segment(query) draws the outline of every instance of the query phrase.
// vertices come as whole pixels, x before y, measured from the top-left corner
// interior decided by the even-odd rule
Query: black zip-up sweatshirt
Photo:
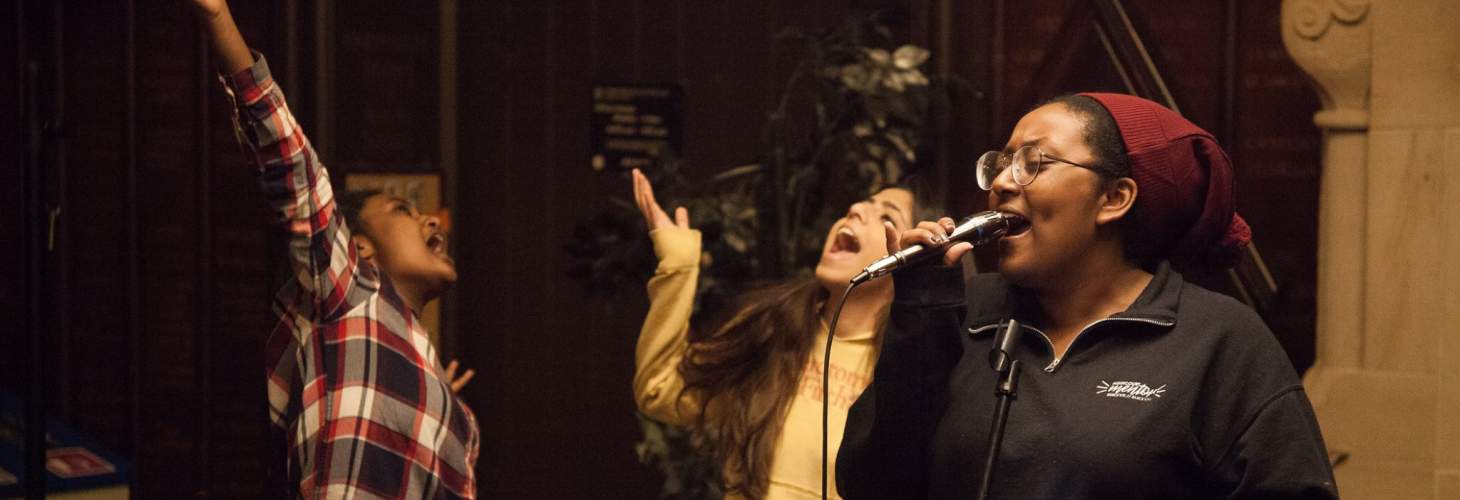
[[[1127,310],[1090,325],[1078,334],[1063,358],[1054,358],[1052,345],[1039,329],[1032,300],[996,274],[980,274],[965,284],[957,267],[910,268],[895,275],[895,299],[873,381],[852,407],[837,461],[837,489],[848,499],[970,498],[976,493],[996,401],[994,392],[997,376],[987,360],[998,325],[1012,316],[1027,326],[1013,356],[1023,364],[1017,399],[1012,403],[991,497],[1009,499],[1337,498],[1337,493],[1322,437],[1299,378],[1275,338],[1252,310],[1232,299],[1188,283],[1163,262],[1145,290]]]

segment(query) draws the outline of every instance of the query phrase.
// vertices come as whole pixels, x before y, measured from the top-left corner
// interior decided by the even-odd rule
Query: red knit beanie
[[[1178,263],[1216,268],[1229,267],[1237,261],[1243,247],[1251,241],[1251,230],[1235,210],[1233,170],[1229,159],[1212,135],[1169,109],[1151,101],[1128,95],[1105,93],[1081,93],[1100,103],[1112,116],[1124,141],[1132,176],[1138,187],[1137,200],[1132,210],[1134,218],[1133,245],[1139,255],[1167,258]]]

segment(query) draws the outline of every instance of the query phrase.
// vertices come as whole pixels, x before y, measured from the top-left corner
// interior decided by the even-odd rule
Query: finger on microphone
[[[894,253],[900,250],[899,235],[893,223],[889,221],[883,221],[887,251],[890,254]]]
[[[951,266],[959,263],[959,259],[973,249],[973,245],[968,242],[958,242],[948,248],[945,253],[943,259],[944,264]]]
[[[927,240],[927,244],[935,246],[947,241],[947,231],[944,226],[938,223],[929,221],[925,221],[918,224],[917,228],[930,234],[931,239]]]
[[[938,223],[942,226],[946,233],[950,233],[956,229],[956,222],[952,218],[948,217],[943,217],[938,220]]]
[[[931,230],[921,226],[927,224],[933,224],[925,222],[918,228],[909,230],[903,233],[899,241],[901,248],[905,248],[910,245],[917,244],[927,247],[938,246],[940,237]]]

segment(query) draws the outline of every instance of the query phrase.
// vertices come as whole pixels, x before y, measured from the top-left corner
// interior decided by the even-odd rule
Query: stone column
[[[1331,451],[1348,453],[1349,459],[1334,470],[1344,498],[1460,498],[1460,1],[1418,0],[1369,4],[1369,0],[1284,0],[1282,29],[1285,44],[1297,63],[1312,76],[1323,105],[1314,122],[1325,130],[1318,255],[1318,359],[1304,379]]]

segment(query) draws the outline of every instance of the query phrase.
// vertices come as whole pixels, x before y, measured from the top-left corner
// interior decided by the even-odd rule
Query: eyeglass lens
[[[1012,167],[1012,176],[1016,184],[1026,186],[1031,183],[1038,172],[1042,163],[1041,152],[1033,146],[1023,146],[1011,155],[995,151],[988,151],[978,159],[976,175],[980,189],[991,190],[993,182],[1004,169]]]
[[[994,181],[1009,157],[997,151],[988,151],[979,158],[976,168],[976,176],[979,187],[984,190],[990,190]]]

